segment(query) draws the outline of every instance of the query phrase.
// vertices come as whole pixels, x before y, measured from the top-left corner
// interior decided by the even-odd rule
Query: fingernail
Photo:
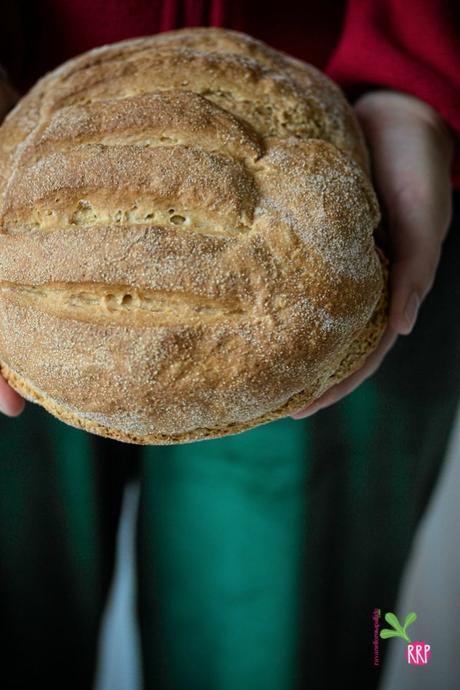
[[[303,411],[292,414],[291,417],[296,420],[299,420],[307,417],[310,416],[316,412],[320,407],[320,405],[312,404],[307,408]]]
[[[404,315],[407,323],[408,331],[409,333],[413,328],[416,320],[420,302],[418,295],[414,290],[408,298],[404,312]]]
[[[25,401],[21,400],[16,405],[10,406],[6,405],[2,398],[0,398],[0,413],[4,414],[10,417],[15,417],[22,413],[24,409],[25,405]]]
[[[2,400],[0,400],[0,413],[10,416],[10,412],[4,404]]]

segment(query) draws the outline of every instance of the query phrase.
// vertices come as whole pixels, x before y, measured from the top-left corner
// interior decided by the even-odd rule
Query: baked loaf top
[[[369,178],[367,152],[354,114],[338,87],[318,70],[240,32],[214,28],[183,29],[97,48],[71,60],[43,77],[10,113],[0,129],[0,360],[2,373],[20,393],[76,427],[131,443],[177,443],[235,433],[293,412],[359,367],[379,340],[386,322],[386,263],[372,236],[381,215]]]

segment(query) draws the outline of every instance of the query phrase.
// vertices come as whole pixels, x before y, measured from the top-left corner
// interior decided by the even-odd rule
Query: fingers
[[[24,410],[25,404],[25,400],[15,391],[9,385],[4,378],[0,374],[0,412],[12,417],[18,416]]]
[[[390,276],[390,284],[391,300],[389,317],[392,328],[401,335],[408,335],[412,330],[415,324],[421,304],[432,287],[441,255],[441,245],[434,242],[411,242],[411,234],[406,231],[401,237],[401,243],[406,247],[400,250],[393,264]]]
[[[389,325],[381,338],[378,346],[369,356],[361,368],[346,379],[330,388],[321,396],[310,405],[290,415],[294,419],[301,419],[305,417],[310,416],[318,411],[335,403],[353,391],[367,379],[372,376],[381,364],[385,356],[394,345],[397,339],[397,334]]]
[[[397,333],[405,336],[411,332],[415,324],[420,306],[433,286],[441,255],[443,241],[450,221],[451,209],[451,194],[448,180],[444,180],[445,186],[438,190],[438,182],[433,180],[429,188],[424,190],[420,188],[420,182],[416,175],[405,182],[398,180],[398,170],[393,175],[392,187],[387,184],[382,185],[382,199],[386,207],[392,251],[392,261],[390,277],[390,324]],[[428,170],[429,161],[425,162]]]
[[[442,244],[449,226],[452,212],[452,202],[450,178],[450,164],[452,153],[452,139],[442,120],[431,107],[415,98],[390,92],[379,92],[366,96],[355,108],[372,155],[374,183],[380,199],[390,241],[392,265],[390,279],[391,302],[390,307],[390,325],[399,334],[406,335],[411,332],[416,321],[420,306],[433,285],[441,254]]]
[[[311,405],[291,416],[295,419],[300,419],[334,403],[352,391],[375,372],[399,335],[407,335],[414,327],[420,306],[433,285],[441,254],[442,244],[451,220],[452,204],[450,169],[454,146],[452,133],[437,112],[427,104],[414,97],[387,90],[369,92],[354,105],[371,154],[373,179],[381,204],[387,232],[384,244],[389,252],[391,261],[390,282],[390,310],[388,327],[377,349],[370,356],[361,369],[329,390]]]

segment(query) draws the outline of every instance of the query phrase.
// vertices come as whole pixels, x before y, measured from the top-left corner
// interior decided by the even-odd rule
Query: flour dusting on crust
[[[377,345],[387,320],[387,263],[372,236],[381,216],[368,173],[368,155],[353,112],[338,87],[318,70],[239,32],[214,28],[183,29],[97,48],[71,60],[41,79],[11,112],[0,129],[0,368],[15,389],[69,424],[128,443],[180,443],[237,433],[292,412],[353,372]]]

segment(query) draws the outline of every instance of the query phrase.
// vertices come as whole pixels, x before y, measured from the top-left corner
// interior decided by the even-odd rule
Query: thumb
[[[19,415],[24,410],[25,404],[25,400],[13,389],[8,384],[1,374],[1,367],[0,370],[0,412],[13,417]]]

